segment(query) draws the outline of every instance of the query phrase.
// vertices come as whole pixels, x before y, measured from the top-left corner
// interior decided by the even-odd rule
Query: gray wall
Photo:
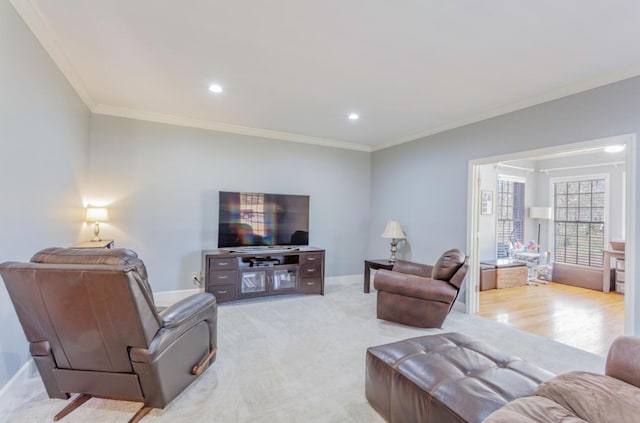
[[[372,191],[370,244],[369,256],[384,256],[388,247],[379,240],[379,231],[385,221],[391,217],[399,219],[407,231],[413,259],[432,263],[444,249],[451,247],[465,248],[467,235],[467,178],[469,160],[631,133],[640,132],[640,76],[564,98],[397,146],[375,152],[372,158]],[[640,327],[640,308],[634,319],[636,329]],[[635,238],[639,239],[640,225],[636,225]],[[633,188],[637,197],[639,185],[637,179]]]
[[[190,273],[201,270],[201,250],[217,248],[218,191],[244,191],[310,195],[310,244],[326,249],[326,271],[328,276],[357,274],[362,272],[362,264],[367,248],[370,194],[370,157],[368,153],[258,138],[98,115],[93,115],[91,128],[90,181],[92,202],[108,203],[111,221],[100,231],[104,238],[114,238],[117,246],[132,248],[145,260],[153,289],[159,291],[193,288]]]
[[[0,99],[0,196],[2,203],[0,210],[0,262],[12,260],[27,260],[39,249],[55,245],[66,246],[76,242],[82,227],[82,182],[86,180],[88,158],[89,112],[8,2],[3,0],[0,4],[0,77],[2,88]],[[28,346],[3,283],[0,291],[0,389],[28,359]]]

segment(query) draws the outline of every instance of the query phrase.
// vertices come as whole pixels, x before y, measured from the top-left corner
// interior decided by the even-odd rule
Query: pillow
[[[30,261],[34,263],[61,264],[98,265],[134,265],[138,276],[138,282],[147,293],[150,303],[154,303],[152,291],[148,281],[148,276],[145,265],[135,252],[129,249],[121,248],[108,249],[96,248],[82,249],[51,247],[42,250],[34,254]]]
[[[488,416],[482,423],[584,423],[588,423],[576,416],[571,412],[555,402],[547,398],[538,396],[532,396],[517,399],[508,403]]]
[[[554,401],[584,420],[589,422],[608,423],[635,423],[639,421],[638,410],[640,410],[640,388],[634,386],[620,380],[605,375],[579,371],[575,371],[560,375],[543,383],[537,388],[535,395],[542,396]]]
[[[431,278],[445,281],[449,281],[457,271],[464,263],[465,259],[464,253],[458,249],[451,249],[442,254],[442,255],[433,267]]]

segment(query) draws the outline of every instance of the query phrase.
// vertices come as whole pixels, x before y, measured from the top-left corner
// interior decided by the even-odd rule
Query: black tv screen
[[[219,191],[219,220],[218,247],[271,246],[300,245],[308,245],[309,215],[309,195],[293,195],[239,192],[229,192]]]

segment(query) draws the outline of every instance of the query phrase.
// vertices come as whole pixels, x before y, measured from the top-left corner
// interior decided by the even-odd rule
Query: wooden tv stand
[[[271,247],[273,248],[245,250],[241,251],[230,249],[205,250],[202,252],[205,272],[205,291],[213,293],[219,303],[242,299],[285,294],[317,294],[324,295],[324,272],[325,250],[307,246],[294,249]]]

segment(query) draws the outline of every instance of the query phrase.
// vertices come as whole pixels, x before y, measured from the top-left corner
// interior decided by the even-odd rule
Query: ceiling
[[[640,2],[633,0],[540,0],[532,3],[509,0],[349,0],[300,1],[296,0],[248,1],[194,0],[190,1],[124,0],[10,0],[92,112],[365,151],[383,148],[640,74]],[[208,92],[209,84],[218,83],[225,89],[220,95]],[[346,118],[351,112],[361,115],[356,122]]]

